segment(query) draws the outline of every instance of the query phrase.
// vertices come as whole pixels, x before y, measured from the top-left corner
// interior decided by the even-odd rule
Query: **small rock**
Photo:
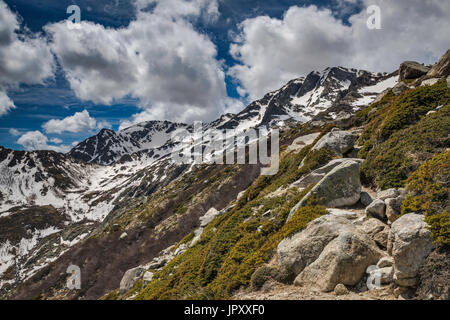
[[[361,192],[361,198],[360,200],[362,204],[366,207],[370,205],[373,201],[372,197],[366,192]]]
[[[346,287],[346,286],[342,284],[338,284],[338,286],[337,284],[334,290],[334,294],[338,296],[345,295],[346,295],[350,292],[349,291]]]
[[[379,199],[376,199],[367,207],[365,211],[367,216],[370,216],[381,220],[385,220],[386,216],[386,206],[385,202]]]
[[[121,240],[125,239],[128,235],[125,231],[124,233],[122,233],[119,239]]]
[[[377,192],[377,198],[384,201],[385,200],[389,198],[396,198],[400,195],[400,191],[396,189],[390,189],[386,190]]]
[[[381,268],[390,267],[393,265],[393,258],[389,256],[381,258],[379,262],[377,263],[377,267]]]
[[[386,216],[391,223],[395,222],[399,217],[401,212],[401,206],[404,199],[402,196],[400,196],[396,198],[389,198],[385,200],[386,208]]]
[[[409,86],[403,82],[400,82],[392,88],[392,90],[395,96],[399,96],[401,95],[408,90],[409,90]]]

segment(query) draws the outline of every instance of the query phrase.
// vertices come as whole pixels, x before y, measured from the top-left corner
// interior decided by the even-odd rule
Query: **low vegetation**
[[[431,227],[432,235],[435,241],[441,245],[450,245],[450,199],[449,195],[450,191],[450,151],[445,152],[437,155],[432,159],[426,162],[415,172],[407,179],[407,187],[408,195],[402,206],[402,214],[414,212],[424,214],[427,222]]]

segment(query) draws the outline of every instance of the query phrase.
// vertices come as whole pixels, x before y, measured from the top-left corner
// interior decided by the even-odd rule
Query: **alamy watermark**
[[[69,29],[77,29],[81,28],[81,24],[80,26],[81,20],[81,10],[79,6],[75,5],[71,5],[67,8],[66,13],[72,15],[67,18],[67,19],[69,23],[68,26]]]
[[[71,265],[67,268],[66,273],[70,275],[67,280],[66,285],[69,290],[77,290],[81,289],[81,271],[79,267],[75,265]]]
[[[240,131],[232,129],[221,130],[213,129],[206,129],[201,122],[195,122],[191,131],[184,129],[178,130],[172,133],[172,141],[178,145],[172,153],[172,160],[178,164],[225,164],[229,165],[240,164],[259,164],[263,166],[262,175],[274,175],[278,173],[279,165],[279,129],[274,129],[268,130],[263,127],[256,129],[248,129],[244,131]]]
[[[371,30],[380,30],[382,27],[381,22],[382,24],[381,17],[381,8],[376,5],[372,5],[367,8],[367,13],[369,17],[367,21],[367,28]]]

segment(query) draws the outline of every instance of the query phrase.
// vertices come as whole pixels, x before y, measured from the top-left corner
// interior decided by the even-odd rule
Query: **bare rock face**
[[[350,213],[346,215],[340,212],[333,212],[329,215],[320,217],[309,224],[307,228],[291,237],[282,241],[277,248],[278,262],[281,267],[292,270],[297,277],[294,283],[298,285],[316,287],[323,291],[332,291],[339,284],[353,286],[359,282],[368,266],[377,263],[384,254],[364,228],[354,223],[356,217]]]
[[[429,78],[433,78],[446,77],[450,75],[450,48],[439,61],[436,65],[435,64],[427,74],[428,79]]]
[[[388,250],[391,254],[394,260],[394,280],[399,286],[410,287],[415,286],[417,282],[416,277],[425,259],[433,249],[433,245],[431,237],[431,233],[426,222],[423,215],[411,213],[403,216],[393,223],[391,229],[389,236],[389,241]]]
[[[406,61],[400,65],[399,74],[399,79],[400,81],[410,79],[416,79],[421,77],[422,76],[427,74],[430,70],[431,69],[423,65],[413,61]]]

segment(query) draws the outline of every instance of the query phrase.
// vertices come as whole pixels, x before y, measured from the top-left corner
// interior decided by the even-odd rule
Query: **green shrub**
[[[407,93],[402,97],[396,100],[376,117],[372,121],[361,138],[365,144],[359,155],[366,159],[361,168],[361,177],[364,184],[384,189],[391,188],[403,187],[409,175],[413,172],[424,162],[432,158],[434,154],[442,152],[450,146],[450,142],[448,132],[450,132],[450,90],[440,82],[433,86],[422,87]],[[443,106],[435,113],[425,116],[429,110],[438,106]],[[377,129],[370,126],[374,125]]]
[[[450,150],[435,156],[433,159],[426,162],[415,172],[407,179],[407,187],[408,195],[402,205],[402,214],[413,212],[426,215],[426,221],[430,224],[433,238],[438,243],[442,245],[450,245],[450,202],[449,196],[450,188]]]

